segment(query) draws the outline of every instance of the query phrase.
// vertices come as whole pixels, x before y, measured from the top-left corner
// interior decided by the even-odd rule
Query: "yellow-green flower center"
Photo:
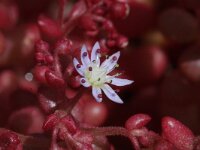
[[[94,63],[85,70],[85,77],[88,82],[94,87],[98,87],[100,88],[104,85],[107,80],[107,74],[106,69],[98,66]]]

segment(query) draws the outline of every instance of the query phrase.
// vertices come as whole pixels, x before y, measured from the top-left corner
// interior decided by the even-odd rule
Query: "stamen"
[[[76,67],[78,68],[81,68],[81,65],[79,64],[78,63]]]
[[[101,51],[102,50],[98,49],[97,48],[96,53],[100,53]]]
[[[98,98],[102,98],[102,94],[98,94]]]
[[[113,76],[115,77],[120,76],[122,73],[118,73]]]
[[[109,83],[112,83],[112,80],[110,80]]]
[[[117,57],[115,56],[111,59],[114,61],[118,60],[117,59]]]
[[[81,79],[81,82],[83,83],[87,82],[83,79]]]
[[[96,60],[91,61],[94,63],[96,63]]]
[[[92,71],[92,67],[89,67],[88,70],[91,71]]]
[[[87,56],[87,52],[84,52],[83,55],[85,58]]]
[[[116,68],[119,67],[119,64],[116,64],[115,66]]]

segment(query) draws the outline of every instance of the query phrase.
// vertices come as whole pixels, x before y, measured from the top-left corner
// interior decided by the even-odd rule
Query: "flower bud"
[[[59,38],[57,37],[61,36],[62,32],[61,29],[57,23],[53,20],[43,15],[41,15],[38,19],[38,24],[42,32],[47,36],[51,38]]]
[[[43,124],[43,129],[45,132],[52,131],[57,123],[59,122],[59,120],[58,116],[54,115],[56,114],[52,114],[48,116]]]
[[[117,39],[117,44],[119,48],[124,48],[128,46],[128,39],[124,36],[119,36]]]
[[[72,117],[68,116],[64,116],[66,117],[61,118],[61,122],[66,126],[69,132],[73,135],[77,132],[77,128],[75,122]]]
[[[40,109],[39,109],[36,107],[26,107],[19,110],[13,112],[10,116],[8,120],[8,127],[13,130],[17,132],[25,134],[42,133],[42,125],[44,121],[44,116]]]
[[[65,81],[61,78],[57,76],[57,75],[50,71],[46,71],[45,74],[46,79],[49,84],[56,87],[62,87],[64,85]]]
[[[80,76],[79,75],[73,76],[75,75],[72,76],[68,79],[71,79],[69,81],[69,85],[74,88],[76,88],[80,87],[81,83],[80,85]]]
[[[137,114],[132,116],[126,121],[125,126],[128,130],[136,129],[144,127],[146,124],[150,122],[151,118],[149,115],[143,114]]]
[[[1,134],[0,135],[0,149],[5,150],[22,150],[22,147],[21,142],[18,136],[18,134],[17,136],[14,132],[8,131],[6,131]]]
[[[96,23],[92,20],[92,17],[88,15],[85,15],[81,17],[79,21],[80,21],[79,24],[80,22],[80,27],[87,31],[96,31],[97,29]]]
[[[36,52],[45,52],[49,51],[49,44],[46,42],[42,40],[40,40],[36,42],[35,46]]]
[[[2,2],[0,5],[0,28],[3,29],[9,29],[13,27],[16,23],[18,19],[18,11],[17,6],[12,4],[10,5],[4,5]]]
[[[34,69],[34,76],[36,80],[43,84],[47,84],[47,79],[46,81],[45,73],[50,69],[48,67],[44,66],[36,66]]]
[[[64,54],[70,54],[72,47],[72,41],[71,41],[66,38],[64,38],[56,42],[55,49],[59,51],[59,53]]]
[[[130,10],[129,5],[127,3],[115,2],[111,7],[111,13],[112,17],[116,18],[117,19],[122,19],[126,18],[129,14]]]

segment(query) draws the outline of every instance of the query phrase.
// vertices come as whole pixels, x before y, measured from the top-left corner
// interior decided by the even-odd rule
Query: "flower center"
[[[101,88],[105,83],[107,81],[107,77],[106,70],[105,68],[102,68],[98,66],[94,63],[90,65],[85,71],[85,76],[87,80],[92,86]]]

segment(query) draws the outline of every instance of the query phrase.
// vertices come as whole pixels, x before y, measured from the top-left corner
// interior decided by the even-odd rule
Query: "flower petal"
[[[101,67],[107,69],[107,73],[109,73],[114,69],[116,65],[120,55],[120,51],[117,52],[112,55],[102,63]]]
[[[86,69],[90,63],[90,61],[87,50],[86,45],[83,45],[81,51],[81,59],[82,63],[85,67]]]
[[[126,79],[117,78],[113,77],[115,78],[111,78],[111,80],[110,84],[118,86],[123,86],[132,84],[134,81]]]
[[[96,42],[92,49],[91,56],[91,61],[94,62],[94,60],[98,67],[100,65],[100,61],[98,51],[96,51],[100,49],[100,47],[99,42]]]
[[[84,68],[82,64],[81,66],[80,64],[76,58],[74,58],[73,61],[74,66],[78,73],[82,76],[84,76]],[[77,65],[80,65],[80,69],[78,66],[77,68]]]
[[[102,102],[102,97],[98,96],[102,94],[102,92],[100,88],[93,87],[92,89],[92,93],[97,102]]]
[[[108,98],[114,102],[122,104],[123,102],[121,99],[109,85],[105,84],[103,88],[102,89],[105,94]]]
[[[82,86],[83,85],[85,87],[90,87],[92,85],[84,78],[80,78],[80,82]]]

